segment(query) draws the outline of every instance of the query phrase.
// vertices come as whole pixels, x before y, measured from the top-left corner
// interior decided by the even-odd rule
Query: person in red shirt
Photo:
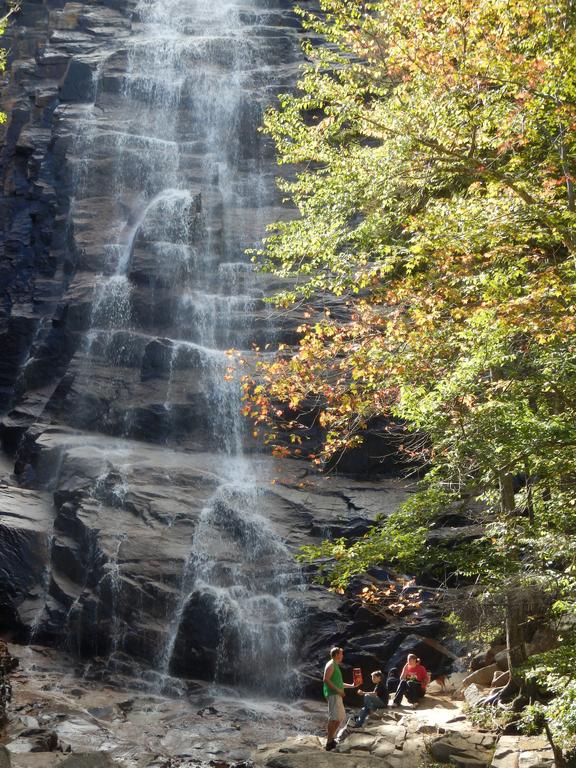
[[[398,706],[402,703],[404,695],[410,703],[414,705],[425,695],[427,685],[431,676],[415,654],[408,654],[407,661],[401,672],[399,685],[393,700],[393,705]]]

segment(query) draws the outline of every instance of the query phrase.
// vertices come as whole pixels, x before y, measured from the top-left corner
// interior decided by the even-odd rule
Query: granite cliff
[[[403,482],[392,474],[371,479],[321,478],[296,461],[279,464],[263,452],[240,417],[239,377],[252,347],[294,340],[295,319],[271,310],[262,300],[276,288],[271,278],[253,274],[243,252],[262,238],[267,223],[294,214],[283,207],[274,181],[277,171],[272,148],[258,131],[263,109],[294,83],[301,60],[299,23],[290,0],[95,0],[88,2],[24,0],[7,35],[8,65],[1,104],[8,115],[2,152],[2,234],[0,257],[0,432],[3,452],[0,491],[0,624],[14,639],[58,646],[92,662],[92,674],[123,674],[160,689],[180,678],[199,678],[275,692],[318,691],[317,668],[331,643],[346,642],[350,664],[379,664],[417,646],[437,666],[440,661],[420,639],[439,632],[440,622],[424,611],[415,637],[413,625],[385,626],[368,613],[310,585],[293,557],[298,546],[324,536],[360,534],[375,516],[395,510],[407,494]]]

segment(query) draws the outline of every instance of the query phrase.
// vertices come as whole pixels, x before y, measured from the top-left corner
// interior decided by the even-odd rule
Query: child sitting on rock
[[[365,692],[358,689],[358,694],[364,696],[364,705],[359,714],[354,719],[354,724],[358,727],[362,727],[369,713],[374,710],[382,708],[387,708],[389,697],[387,684],[380,669],[371,673],[371,679],[375,686],[373,692]]]

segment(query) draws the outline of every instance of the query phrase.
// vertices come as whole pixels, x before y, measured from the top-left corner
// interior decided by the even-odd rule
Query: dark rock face
[[[212,593],[193,587],[182,605],[183,583],[192,545],[207,503],[220,485],[218,455],[186,452],[121,439],[112,447],[107,437],[45,428],[32,443],[33,431],[27,433],[26,483],[38,486],[38,491],[4,484],[0,498],[0,555],[6,567],[0,586],[0,601],[4,625],[18,630],[21,638],[58,645],[85,657],[113,658],[113,668],[134,673],[138,665],[182,676],[212,679],[217,671],[221,629]],[[327,489],[325,478],[302,479],[306,467],[295,462],[279,468],[270,458],[257,461],[257,475],[261,480],[260,512],[290,553],[331,530],[341,534],[358,526],[358,508],[369,518],[378,512],[394,509],[405,494],[400,480],[366,482],[333,478]],[[294,666],[300,670],[300,685],[313,696],[320,693],[319,671],[332,644],[346,646],[346,664],[362,666],[366,672],[383,664],[411,630],[397,626],[370,628],[367,620],[355,619],[356,610],[344,610],[340,599],[317,587],[301,588],[288,584],[284,598],[293,611]],[[219,567],[232,573],[234,561],[221,552]],[[272,484],[264,481],[281,471],[283,482]],[[234,670],[221,674],[222,680],[235,683]],[[263,560],[244,569],[261,571]],[[56,475],[58,489],[45,489]],[[220,534],[232,538],[233,527]],[[164,656],[173,641],[169,660]],[[179,607],[183,612],[175,626]]]
[[[138,438],[169,431],[157,412],[164,402],[160,385],[152,398],[137,391],[140,377],[166,380],[167,359],[155,369],[152,348],[167,337],[175,338],[177,287],[190,264],[177,258],[161,261],[154,232],[154,211],[135,240],[128,273],[133,288],[133,326],[109,353],[121,359],[133,384],[132,391],[110,412],[110,403],[117,401],[118,389],[101,383],[108,378],[110,360],[98,360],[92,387],[86,390],[83,333],[91,324],[94,291],[140,209],[134,194],[148,197],[161,188],[174,158],[169,149],[147,136],[145,124],[140,137],[127,124],[127,115],[147,93],[130,83],[129,58],[139,56],[131,46],[141,30],[143,10],[131,1],[62,4],[24,1],[6,40],[10,49],[9,82],[3,93],[3,107],[9,115],[1,161],[3,182],[0,266],[0,413],[7,413],[1,428],[7,448],[12,448],[24,429],[41,416],[78,422],[84,428],[103,418],[110,433],[118,433],[118,420],[138,402],[131,431]],[[223,250],[223,239],[236,240],[224,250],[238,254],[261,238],[266,222],[287,216],[271,183],[274,167],[270,149],[256,131],[264,106],[294,78],[298,61],[298,31],[290,3],[248,3],[240,22],[260,36],[247,41],[259,70],[243,92],[231,129],[238,138],[237,183],[251,183],[255,163],[267,189],[265,204],[250,198],[224,206],[217,180],[206,186],[202,178],[207,149],[205,138],[191,126],[197,101],[197,80],[189,75],[172,103],[153,102],[153,109],[170,109],[180,124],[174,139],[186,145],[178,160],[183,172],[178,184],[185,184],[196,201],[189,210],[192,228],[198,227],[196,246],[207,236]],[[283,319],[272,328],[261,300],[266,281],[250,289],[248,314],[241,302],[231,304],[226,323],[214,330],[223,342],[261,342],[283,332]],[[231,59],[238,55],[224,37],[210,41],[209,67],[231,67]],[[197,406],[187,404],[188,391],[181,392],[181,415],[196,422],[206,399],[199,391]],[[201,68],[208,60],[205,51],[188,49],[181,57],[182,66]],[[232,280],[247,282],[250,272],[239,272],[234,265],[223,265]],[[142,169],[142,153],[152,158],[148,168]],[[196,367],[193,359],[182,363],[188,370]],[[85,414],[77,400],[88,401]],[[111,196],[109,182],[118,187]],[[121,156],[117,147],[124,140]]]
[[[347,644],[349,663],[379,666],[399,649],[410,631],[393,627],[376,630],[372,619],[344,608],[340,599],[305,583],[293,556],[299,546],[329,535],[358,535],[376,515],[395,509],[406,496],[400,480],[368,481],[314,478],[299,462],[277,465],[246,432],[240,420],[239,375],[227,350],[234,346],[249,365],[251,345],[294,339],[294,319],[271,313],[262,299],[275,288],[271,278],[253,275],[243,251],[261,240],[268,222],[289,217],[274,186],[275,167],[272,149],[257,130],[263,111],[279,92],[293,86],[300,60],[298,23],[289,0],[222,1],[211,9],[197,0],[61,2],[57,0],[24,0],[8,36],[9,76],[1,102],[8,115],[1,158],[0,325],[0,436],[9,464],[0,488],[0,624],[21,639],[60,645],[108,669],[137,674],[152,682],[173,675],[214,679],[240,686],[253,685],[254,667],[283,667],[279,678],[270,675],[269,689],[294,690],[292,667],[298,667],[305,690],[319,692],[318,669],[333,643]]]

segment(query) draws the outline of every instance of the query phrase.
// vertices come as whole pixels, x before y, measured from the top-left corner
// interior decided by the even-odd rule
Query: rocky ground
[[[102,751],[123,768],[183,768],[209,763],[226,765],[248,760],[257,745],[288,737],[296,733],[321,733],[324,708],[320,702],[300,701],[286,703],[245,697],[226,689],[199,682],[176,696],[163,696],[150,686],[148,691],[127,688],[124,681],[98,682],[76,674],[73,660],[61,653],[37,647],[10,647],[20,658],[20,667],[12,676],[14,695],[9,723],[3,740],[11,756],[11,768],[51,768],[62,763],[68,756]]]
[[[364,728],[351,730],[333,752],[327,753],[323,750],[324,740],[316,735],[295,735],[283,742],[259,747],[254,754],[255,765],[269,768],[374,768],[421,768],[448,765],[470,768],[474,766],[490,768],[551,768],[554,764],[551,752],[545,740],[537,737],[515,736],[499,736],[473,728],[463,712],[464,706],[459,694],[441,693],[433,686],[434,692],[426,696],[415,710],[410,706],[391,709],[367,721]]]
[[[474,728],[466,718],[462,695],[457,689],[457,675],[445,691],[433,682],[426,697],[415,710],[408,705],[372,715],[363,728],[348,731],[334,752],[325,753],[323,731],[325,720],[323,702],[310,700],[282,702],[244,697],[232,691],[199,682],[178,696],[166,697],[154,691],[127,689],[124,681],[97,682],[74,672],[74,661],[59,652],[36,647],[10,647],[20,658],[20,668],[11,675],[14,693],[9,721],[0,748],[0,768],[177,768],[195,768],[200,765],[215,768],[249,768],[387,768],[420,768],[443,765],[495,768],[552,768],[554,763],[546,742],[540,737],[501,736]],[[348,712],[355,712],[357,703],[350,696],[347,705]]]

